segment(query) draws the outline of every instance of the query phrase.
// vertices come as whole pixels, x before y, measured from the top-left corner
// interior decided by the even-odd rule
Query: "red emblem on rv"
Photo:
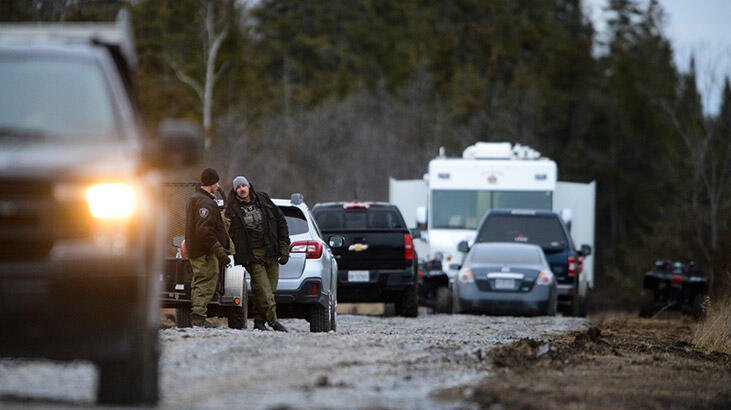
[[[488,183],[493,184],[495,184],[497,181],[497,176],[495,176],[494,174],[490,174],[487,179]]]

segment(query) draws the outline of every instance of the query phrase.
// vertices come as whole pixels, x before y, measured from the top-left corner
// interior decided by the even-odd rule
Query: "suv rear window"
[[[395,210],[385,209],[352,210],[334,209],[329,210],[318,210],[313,213],[320,229],[325,230],[358,230],[381,229],[405,229],[400,214]]]
[[[290,235],[294,235],[298,234],[307,233],[309,229],[306,219],[304,215],[300,209],[296,207],[288,207],[284,206],[280,208],[284,214],[288,227],[288,231]]]
[[[555,216],[505,215],[490,215],[482,226],[475,242],[507,242],[528,243],[540,246],[545,250],[552,251],[564,250],[569,246],[560,222]]]

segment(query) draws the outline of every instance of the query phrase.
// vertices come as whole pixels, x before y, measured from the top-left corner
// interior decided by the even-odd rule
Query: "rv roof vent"
[[[511,144],[507,142],[501,143],[496,143],[478,142],[466,148],[463,153],[463,159],[509,159],[513,156]]]

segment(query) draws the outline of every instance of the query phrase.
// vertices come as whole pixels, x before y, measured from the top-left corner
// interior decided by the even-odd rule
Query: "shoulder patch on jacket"
[[[198,211],[200,217],[203,218],[207,218],[210,212],[209,211],[207,208],[201,207]]]

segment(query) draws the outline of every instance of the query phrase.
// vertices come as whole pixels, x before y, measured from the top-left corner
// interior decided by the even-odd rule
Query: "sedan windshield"
[[[53,59],[49,57],[32,57],[0,54],[0,138],[61,140],[110,139],[117,135],[113,108],[108,89],[101,71],[94,62],[80,59]]]

